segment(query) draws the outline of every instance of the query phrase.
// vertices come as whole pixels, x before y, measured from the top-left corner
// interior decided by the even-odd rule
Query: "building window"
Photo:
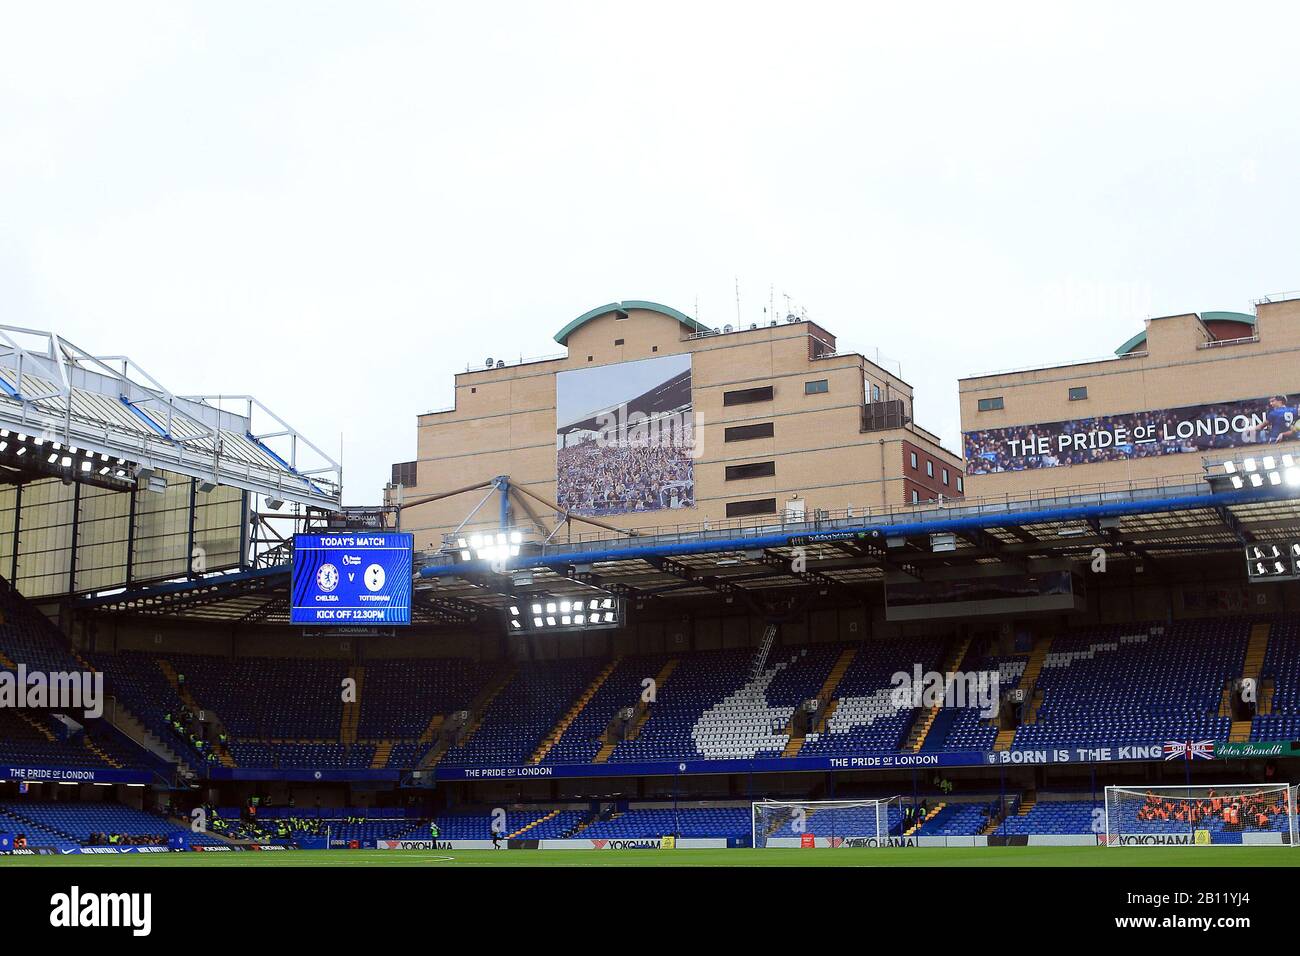
[[[959,475],[956,480],[956,488],[959,493],[964,493],[964,486],[963,477]]]
[[[946,467],[941,470],[941,476],[943,484],[946,486],[949,484],[949,471]]]
[[[724,432],[724,442],[742,441],[764,438],[770,438],[774,436],[774,427],[772,422],[727,427]]]
[[[652,346],[652,352],[658,353],[658,346],[656,346],[658,345]]]
[[[824,379],[820,380],[805,382],[805,393],[806,395],[827,393],[829,391],[828,380]]]
[[[919,503],[919,493],[915,490],[911,490],[911,503],[915,504]]]
[[[1086,400],[1088,397],[1088,390],[1085,385],[1080,387],[1071,387],[1068,393],[1069,401],[1075,401]]]
[[[625,340],[621,338],[614,340],[614,346],[624,346]]]
[[[392,464],[391,484],[403,486],[409,488],[414,487],[418,484],[417,473],[417,461]]]
[[[773,400],[773,386],[766,386],[723,392],[723,406],[733,406]]]
[[[726,517],[740,517],[752,515],[772,514],[776,513],[776,498],[764,498],[726,503]]]
[[[919,466],[918,456],[916,452],[910,452],[910,464],[912,469],[916,470]]]
[[[729,481],[762,477],[769,477],[775,474],[775,461],[766,461],[739,465],[725,466],[725,480]]]
[[[934,464],[932,460],[927,460],[926,467],[926,472],[928,477],[933,478],[934,476]]]
[[[983,412],[996,410],[1000,410],[1004,408],[1004,400],[1002,396],[992,398],[980,399],[978,402],[978,411]]]

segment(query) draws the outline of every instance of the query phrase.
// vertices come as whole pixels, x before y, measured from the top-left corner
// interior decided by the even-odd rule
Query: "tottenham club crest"
[[[364,581],[365,585],[370,592],[377,592],[383,588],[385,581],[385,573],[383,567],[376,563],[368,566],[365,572]]]
[[[316,574],[316,582],[319,589],[323,592],[332,592],[337,586],[339,582],[339,574],[337,568],[332,564],[326,563],[319,568]]]

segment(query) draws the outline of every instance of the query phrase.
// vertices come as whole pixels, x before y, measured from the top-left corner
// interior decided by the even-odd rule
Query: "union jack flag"
[[[1163,747],[1165,761],[1184,758],[1189,760],[1200,759],[1212,759],[1214,755],[1214,744],[1212,740],[1201,740],[1199,741],[1167,741]]]

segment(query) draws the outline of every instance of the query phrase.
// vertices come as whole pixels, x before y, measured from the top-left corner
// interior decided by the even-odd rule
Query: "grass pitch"
[[[538,868],[645,867],[1240,867],[1300,867],[1300,853],[1289,847],[1212,846],[1208,847],[1063,847],[865,848],[818,849],[534,850],[382,850],[326,850],[316,851],[89,855],[0,857],[0,868],[25,867],[338,867]]]

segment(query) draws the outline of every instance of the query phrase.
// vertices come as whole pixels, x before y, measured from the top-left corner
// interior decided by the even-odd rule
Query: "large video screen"
[[[975,475],[1242,447],[1300,441],[1300,400],[1295,396],[1279,395],[1270,397],[1027,425],[964,432],[964,448],[968,474]]]
[[[692,400],[691,355],[673,355],[626,363],[562,372],[557,375],[557,504],[573,513],[597,516],[695,507],[694,464],[697,449]]]
[[[409,625],[411,621],[413,534],[392,532],[336,532],[323,534],[298,534],[294,536],[294,553],[291,576],[291,623],[322,626],[341,625]]]

